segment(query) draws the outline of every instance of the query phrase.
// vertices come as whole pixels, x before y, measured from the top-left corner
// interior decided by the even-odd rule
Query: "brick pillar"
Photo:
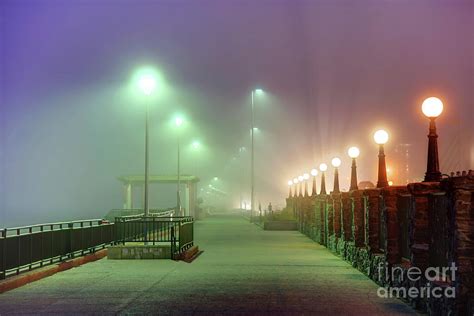
[[[429,207],[428,196],[432,193],[440,192],[440,186],[438,182],[424,182],[420,183],[413,183],[408,185],[408,190],[414,197],[415,205],[412,213],[410,217],[410,234],[411,256],[411,264],[418,267],[423,270],[427,268],[429,264],[429,245],[430,241],[429,228]]]
[[[348,192],[343,192],[342,194],[341,192],[342,202],[342,235],[345,241],[352,241],[353,234],[352,233],[352,201]]]
[[[352,229],[353,233],[353,237],[354,243],[356,247],[361,247],[365,245],[365,216],[363,204],[362,190],[355,190],[350,193],[352,201],[352,205],[353,227]]]
[[[342,237],[341,236],[341,221],[342,217],[341,212],[342,207],[341,200],[341,194],[339,193],[332,193],[331,196],[333,207],[333,227],[334,235],[338,238]]]
[[[397,200],[398,194],[407,194],[408,190],[407,187],[401,186],[396,187],[389,187],[382,189],[382,193],[384,209],[384,223],[386,234],[386,240],[384,252],[385,252],[386,260],[389,264],[401,263],[400,238],[400,223],[398,217]]]
[[[365,211],[366,215],[366,229],[367,227],[366,236],[367,236],[366,243],[369,249],[373,253],[380,253],[379,244],[379,234],[380,216],[379,205],[380,193],[381,189],[364,189],[364,195],[366,199]]]
[[[327,245],[327,229],[326,225],[327,221],[326,208],[326,196],[324,195],[319,195],[317,198],[317,204],[319,209],[320,223],[320,243],[324,245]]]
[[[326,222],[327,235],[328,237],[333,235],[334,233],[334,216],[333,201],[331,197],[329,196],[327,196],[326,201],[326,214],[327,224]]]

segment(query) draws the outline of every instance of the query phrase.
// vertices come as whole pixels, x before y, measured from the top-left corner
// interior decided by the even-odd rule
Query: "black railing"
[[[192,217],[164,217],[150,216],[146,217],[137,215],[132,216],[116,217],[115,222],[116,242],[124,244],[128,242],[141,242],[154,245],[162,243],[169,243],[171,246],[171,253],[174,256],[193,246],[194,231],[193,230],[194,221]]]
[[[92,220],[54,223],[42,224],[11,228],[7,228],[0,230],[0,279],[3,279],[10,275],[31,270],[35,268],[50,264],[64,261],[86,253],[91,253],[103,248],[107,245],[114,243],[115,239],[114,232],[114,225],[99,219]]]

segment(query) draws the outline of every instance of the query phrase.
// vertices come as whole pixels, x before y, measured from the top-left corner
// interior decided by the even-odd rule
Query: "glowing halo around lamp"
[[[341,161],[340,158],[336,157],[334,157],[331,162],[332,165],[337,168],[338,167],[341,165]]]
[[[292,186],[293,185],[293,181],[291,180],[288,181],[288,186]]]
[[[325,163],[321,163],[319,167],[320,171],[325,172],[327,169],[328,168],[326,164]]]
[[[151,94],[154,89],[155,89],[156,85],[156,81],[154,77],[150,74],[145,74],[147,75],[144,75],[139,79],[138,84],[139,88],[147,95]]]
[[[299,178],[294,178],[293,181],[293,183],[297,184],[299,182],[298,179]]]
[[[310,177],[308,173],[306,173],[303,175],[303,179],[305,180],[308,180]]]
[[[360,155],[360,151],[359,148],[353,146],[348,149],[348,154],[350,158],[356,158]]]
[[[314,168],[315,169],[312,169],[310,173],[311,173],[312,176],[317,176],[318,174],[318,170]]]
[[[426,99],[425,99],[422,104],[422,111],[425,116],[429,118],[435,118],[439,116],[442,113],[443,109],[443,104],[441,100],[435,97],[430,97]]]
[[[389,186],[393,186],[393,181],[388,181]]]
[[[304,178],[303,176],[298,176],[298,181],[301,182],[305,179]]]
[[[384,130],[377,130],[374,134],[374,139],[377,144],[381,145],[387,143],[387,142],[389,138],[388,133]]]

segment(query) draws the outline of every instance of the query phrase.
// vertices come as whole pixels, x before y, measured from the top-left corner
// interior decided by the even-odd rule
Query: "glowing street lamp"
[[[303,175],[303,179],[305,180],[304,196],[307,197],[308,197],[308,181],[310,177],[308,173],[306,173]]]
[[[145,110],[146,114],[145,115],[145,168],[144,191],[144,215],[147,216],[149,215],[149,193],[148,195],[149,187],[149,102],[146,102]],[[146,95],[151,95],[156,87],[156,80],[152,73],[144,73],[138,80],[138,86],[141,91]]]
[[[331,162],[331,163],[335,169],[334,174],[334,181],[333,192],[336,193],[340,193],[339,184],[339,177],[338,168],[341,164],[341,162],[340,158],[336,157],[334,157]]]
[[[386,187],[388,186],[386,166],[385,159],[384,148],[384,144],[387,143],[387,142],[389,138],[388,133],[384,130],[379,130],[374,133],[374,138],[375,142],[379,145],[379,152],[378,175],[377,188],[381,188]]]
[[[254,204],[255,196],[255,186],[254,165],[254,142],[255,124],[254,103],[254,99],[255,95],[259,95],[263,94],[263,90],[259,88],[258,88],[251,91],[251,203],[250,218],[252,218],[255,202]]]
[[[289,193],[288,197],[291,198],[292,196],[292,188],[293,182],[294,181],[290,180],[288,182],[289,189]]]
[[[319,167],[320,171],[322,172],[321,179],[321,189],[320,194],[322,195],[326,195],[325,178],[325,172],[327,169],[328,168],[326,164],[325,163],[321,163]]]
[[[441,181],[441,173],[439,169],[438,147],[437,142],[438,134],[437,136],[436,130],[435,119],[442,113],[443,109],[443,104],[441,100],[435,97],[428,97],[422,104],[422,111],[424,115],[430,119],[429,131],[428,138],[429,140],[428,145],[427,168],[425,175],[424,182],[435,181]]]
[[[312,196],[316,196],[317,195],[316,186],[316,177],[318,174],[318,170],[314,168],[314,169],[310,170],[312,171],[310,172],[313,178],[312,187]]]
[[[302,191],[304,177],[302,176],[298,176],[298,181],[300,185],[299,188],[298,196],[301,197],[303,196]]]
[[[348,150],[348,154],[351,159],[352,157],[351,175],[351,179],[350,190],[358,190],[358,186],[356,166],[356,158],[359,156],[360,152],[359,148],[355,147],[350,147]]]

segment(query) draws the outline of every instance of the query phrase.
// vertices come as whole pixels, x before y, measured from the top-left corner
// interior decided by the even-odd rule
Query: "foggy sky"
[[[419,108],[424,98],[433,95],[441,97],[446,110],[438,120],[441,169],[445,172],[474,168],[473,56],[474,1],[289,1],[165,1],[5,0],[0,3],[0,97],[1,141],[0,226],[104,216],[108,209],[122,207],[122,188],[116,176],[143,173],[144,119],[143,105],[126,93],[133,70],[144,65],[155,65],[165,77],[170,92],[151,106],[151,173],[172,174],[176,172],[176,134],[169,123],[176,112],[184,114],[188,122],[182,137],[184,174],[198,174],[204,187],[215,175],[222,179],[221,188],[230,193],[233,204],[237,203],[242,183],[245,199],[249,199],[249,153],[239,156],[239,146],[249,147],[250,115],[250,91],[258,85],[268,93],[256,103],[256,143],[257,203],[283,205],[288,180],[337,155],[342,158],[341,185],[348,188],[349,162],[345,151],[352,144],[360,146],[359,180],[375,180],[377,151],[371,136],[376,128],[386,128],[391,136],[387,149],[387,160],[397,144],[412,143],[410,167],[414,179],[422,178],[425,166],[427,123]],[[152,191],[152,206],[172,207],[175,196],[171,188]],[[200,153],[192,152],[188,146],[196,138],[204,144]],[[332,187],[332,170],[327,177]]]

